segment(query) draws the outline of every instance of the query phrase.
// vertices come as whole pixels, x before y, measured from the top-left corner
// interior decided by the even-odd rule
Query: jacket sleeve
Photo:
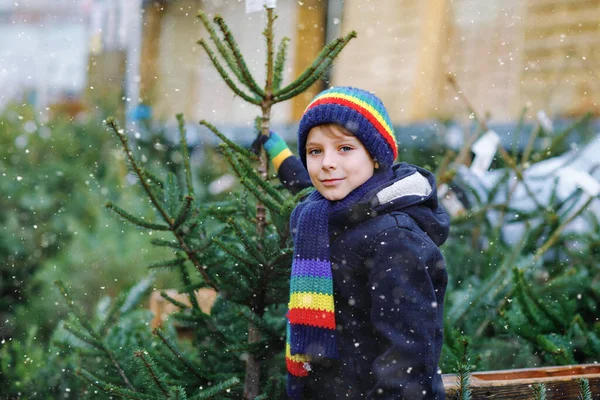
[[[313,186],[307,171],[304,167],[299,158],[293,155],[291,155],[283,160],[277,171],[278,176],[283,185],[293,194],[295,194],[308,187]]]
[[[438,310],[443,304],[438,305],[436,293],[431,275],[438,266],[441,255],[438,248],[422,234],[406,228],[394,227],[380,233],[373,240],[367,261],[369,272],[369,287],[372,302],[371,317],[375,337],[382,352],[376,356],[372,365],[374,386],[367,395],[367,399],[432,399],[443,398],[443,385],[438,370],[439,353],[436,349],[436,334],[440,335],[439,323],[443,313]]]
[[[272,132],[263,145],[275,169],[282,184],[293,194],[299,193],[302,189],[312,186],[309,175],[298,157],[294,156],[284,140],[279,137],[276,133]]]

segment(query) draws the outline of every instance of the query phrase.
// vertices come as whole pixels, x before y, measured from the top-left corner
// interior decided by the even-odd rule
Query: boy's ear
[[[374,167],[375,169],[379,169],[379,165],[377,161],[375,159]]]

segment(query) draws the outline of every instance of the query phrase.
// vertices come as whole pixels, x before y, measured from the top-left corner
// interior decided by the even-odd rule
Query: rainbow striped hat
[[[357,88],[349,87],[333,87],[318,94],[307,107],[300,122],[298,133],[298,152],[303,164],[306,168],[306,144],[309,131],[315,126],[327,124],[336,124],[342,126],[358,138],[370,154],[379,164],[382,170],[391,167],[398,154],[398,146],[395,134],[388,114],[381,100],[371,93]]]

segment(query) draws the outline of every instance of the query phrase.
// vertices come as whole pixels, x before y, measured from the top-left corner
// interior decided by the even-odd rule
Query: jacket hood
[[[360,200],[349,208],[330,215],[330,224],[333,229],[351,226],[377,216],[395,211],[400,211],[410,216],[423,231],[439,246],[445,242],[448,236],[450,219],[448,214],[438,201],[435,178],[432,173],[422,168],[406,163],[400,163],[393,166],[390,173],[391,177],[387,182],[368,193]]]

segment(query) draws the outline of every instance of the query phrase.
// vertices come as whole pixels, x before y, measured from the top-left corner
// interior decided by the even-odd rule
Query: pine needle
[[[546,400],[546,387],[544,383],[537,383],[539,384],[534,384],[532,387],[533,394],[534,396],[533,400]]]
[[[578,380],[579,384],[579,391],[578,400],[592,400],[592,394],[589,383],[589,380],[585,378],[582,378]]]

